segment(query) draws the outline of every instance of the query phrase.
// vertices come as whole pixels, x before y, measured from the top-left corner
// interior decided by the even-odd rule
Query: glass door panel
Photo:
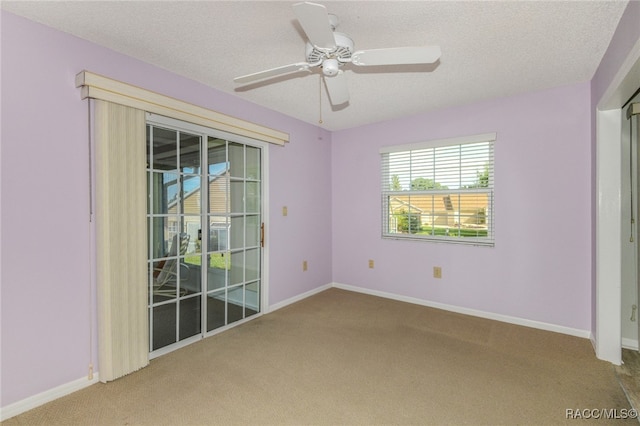
[[[236,180],[231,180],[230,185],[230,207],[231,213],[236,213],[236,214],[244,212],[244,182]]]
[[[244,246],[245,217],[241,216],[236,216],[231,218],[230,237],[230,244],[229,249],[233,250],[245,247]]]
[[[242,251],[231,252],[231,261],[229,277],[229,285],[233,285],[241,283],[244,281],[244,252]]]
[[[261,221],[260,202],[261,157],[259,148],[235,142],[231,142],[216,138],[209,138],[209,170],[211,182],[220,181],[219,187],[226,187],[226,198],[219,197],[223,201],[212,204],[212,211],[220,213],[224,201],[225,215],[225,246],[218,245],[210,248],[212,259],[217,255],[217,268],[213,267],[210,276],[215,272],[215,281],[209,287],[208,304],[217,313],[208,315],[207,330],[213,330],[243,319],[260,311],[254,302],[253,309],[246,309],[246,251],[248,246],[255,248],[249,261],[254,270],[249,274],[257,279],[253,288],[259,288],[260,262],[259,234]],[[222,241],[222,220],[218,221],[217,231],[211,226],[211,231],[219,234],[217,241]],[[211,190],[211,201],[216,193]],[[255,214],[247,215],[248,210]]]
[[[261,220],[259,215],[247,215],[245,218],[245,227],[244,225],[245,233],[245,243],[247,247],[252,247],[260,245],[260,230]]]
[[[207,331],[211,331],[224,326],[227,324],[226,319],[226,313],[225,298],[226,290],[222,290],[209,293],[207,299]]]
[[[152,161],[150,168],[154,170],[169,171],[177,171],[177,151],[176,142],[177,132],[173,130],[160,128],[153,128],[153,136],[150,136],[152,142],[147,144],[152,146],[153,151],[148,154]],[[149,157],[147,161],[149,164]]]
[[[151,315],[152,321],[152,331],[151,335],[152,339],[151,350],[153,351],[169,345],[176,342],[176,334],[175,332],[177,324],[176,311],[176,305],[172,303],[173,304],[156,305],[152,307]]]
[[[165,214],[169,212],[171,202],[173,201],[178,192],[178,175],[170,172],[151,172],[149,182],[149,187],[153,189],[148,198],[150,202],[148,204],[149,208],[147,212],[155,214]],[[151,204],[151,200],[153,200],[153,204]]]
[[[209,264],[207,273],[208,275],[208,290],[215,290],[227,287],[229,266],[229,255],[222,252],[218,253],[209,254]]]
[[[158,118],[158,123],[149,123],[147,130],[149,263],[149,288],[150,350],[165,352],[183,340],[200,337],[260,312],[261,261],[260,232],[262,222],[261,179],[261,148],[211,135],[206,130],[188,131],[178,130],[179,126],[191,129],[190,125],[164,124],[173,120]]]
[[[257,314],[260,310],[260,281],[256,281],[245,285],[245,313],[246,317]]]
[[[201,137],[197,135],[193,135],[180,132],[180,170],[184,173],[200,175],[201,159],[200,147],[201,145]]]
[[[198,135],[148,124],[147,135],[147,171],[149,186],[148,196],[149,250],[149,282],[150,350],[154,351],[201,333],[201,305],[202,296],[200,231],[202,227],[200,201],[201,172],[200,161],[202,137]]]
[[[260,180],[261,176],[261,162],[260,149],[255,147],[246,146],[246,178],[254,180]]]
[[[243,281],[254,281],[258,280],[259,276],[260,268],[260,251],[257,247],[253,249],[247,249],[245,252],[245,263],[244,267],[245,271],[245,277]]]
[[[197,296],[181,300],[180,303],[180,315],[179,322],[180,326],[179,331],[179,339],[183,340],[187,338],[201,333],[201,296],[197,294]]]
[[[245,194],[246,198],[246,213],[259,213],[261,208],[260,203],[260,186],[259,182],[246,182],[245,185],[246,190]]]
[[[244,152],[244,145],[236,143],[228,143],[228,152],[230,168],[231,177],[244,178],[245,176],[244,169],[245,171]]]
[[[244,301],[243,286],[237,286],[228,289],[227,298],[227,311],[228,323],[232,323],[240,320],[244,318]]]

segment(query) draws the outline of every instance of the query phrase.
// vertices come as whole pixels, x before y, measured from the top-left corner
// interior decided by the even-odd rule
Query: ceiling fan
[[[301,2],[293,5],[293,10],[309,41],[306,44],[306,62],[300,62],[258,72],[234,78],[234,83],[245,84],[301,71],[311,71],[312,68],[321,67],[325,84],[331,104],[335,106],[344,104],[349,101],[349,94],[346,77],[341,67],[349,63],[356,66],[405,65],[435,63],[442,53],[439,46],[404,47],[354,51],[354,44],[352,39],[345,34],[334,31],[338,24],[338,17],[332,14],[328,14],[325,6],[309,2]]]

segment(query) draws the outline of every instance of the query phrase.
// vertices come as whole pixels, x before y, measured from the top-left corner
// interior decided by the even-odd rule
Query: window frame
[[[414,143],[382,147],[380,151],[381,179],[381,237],[385,239],[436,242],[493,247],[495,243],[495,222],[494,218],[495,188],[494,176],[495,166],[495,142],[497,138],[497,133],[485,133],[475,135],[418,142]],[[487,207],[483,217],[486,222],[487,236],[485,237],[435,235],[427,234],[390,232],[397,227],[391,225],[394,215],[390,210],[393,197],[429,196],[436,197],[456,196],[460,197],[466,194],[487,194]],[[411,168],[413,159],[419,155],[415,151],[433,150],[434,154],[433,165],[436,169],[438,163],[435,159],[435,153],[460,146],[460,153],[457,157],[457,170],[462,170],[461,165],[465,157],[462,153],[462,146],[488,142],[488,176],[487,187],[463,187],[461,177],[458,187],[453,189],[423,189],[419,190],[411,189],[411,183],[417,178],[425,176],[414,175]],[[390,170],[390,154],[405,155],[407,160],[397,161],[408,168],[409,189],[403,190],[395,190],[391,188],[392,177],[397,174]],[[412,210],[416,207],[410,207],[407,217],[411,228]],[[428,213],[434,217],[436,212],[433,207]],[[462,228],[458,223],[458,230]],[[462,198],[458,198],[459,204]],[[396,198],[395,203],[400,202]],[[458,211],[458,217],[462,216]]]

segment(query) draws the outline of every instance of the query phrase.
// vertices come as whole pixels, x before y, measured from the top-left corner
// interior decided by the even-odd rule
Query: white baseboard
[[[285,300],[272,305],[269,305],[265,311],[265,313],[269,313],[275,311],[293,303],[300,301],[306,298],[326,290],[332,287],[334,285],[331,283],[324,285],[311,290],[301,294]]]
[[[589,339],[592,345],[594,351],[597,355],[597,342],[594,333],[590,333]]]
[[[81,378],[35,395],[0,408],[0,421],[3,421],[32,409],[92,385],[99,381],[98,373],[94,373],[91,381],[86,377]]]
[[[631,339],[622,337],[622,346],[623,348],[637,351],[640,349],[639,344],[637,339]]]
[[[368,289],[334,282],[331,286],[337,288],[376,296],[410,303],[478,317],[529,327],[549,331],[555,332],[588,339],[591,338],[591,332],[587,330],[576,329],[538,321],[531,320],[499,314],[435,302],[386,292]]]

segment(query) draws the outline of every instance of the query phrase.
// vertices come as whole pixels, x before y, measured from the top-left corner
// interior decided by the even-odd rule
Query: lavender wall
[[[268,229],[270,260],[269,266],[270,303],[276,303],[331,282],[331,261],[330,134],[317,128],[101,47],[2,11],[2,116],[1,192],[2,196],[2,292],[1,407],[86,376],[91,359],[90,350],[96,353],[95,342],[90,345],[89,324],[96,306],[90,300],[91,273],[90,258],[92,251],[88,219],[89,199],[87,131],[87,102],[81,100],[74,83],[75,74],[84,69],[290,133],[292,142],[285,147],[270,147],[270,225]],[[302,259],[309,260],[309,272],[302,273]],[[289,206],[289,216],[283,218],[280,213],[283,205]]]
[[[588,82],[567,87],[455,108],[333,133],[332,161],[333,195],[333,282],[472,309],[549,323],[581,330],[590,330],[591,302],[591,215],[590,88]],[[497,132],[495,148],[495,248],[434,243],[381,240],[380,172],[379,148],[383,146],[484,133]],[[443,279],[432,278],[432,266],[443,267]],[[368,269],[367,259],[375,260],[375,269]]]
[[[270,225],[267,231],[270,251],[270,302],[274,304],[333,281],[401,295],[585,330],[591,328],[593,259],[592,168],[594,158],[590,109],[606,89],[631,45],[639,36],[640,2],[631,1],[592,85],[582,84],[421,115],[332,134],[149,65],[1,11],[2,90],[1,171],[2,218],[1,383],[0,403],[2,407],[86,376],[90,357],[89,324],[96,307],[90,302],[90,230],[88,222],[87,108],[74,85],[74,74],[85,69],[290,133],[292,142],[284,148],[270,147]],[[496,131],[496,247],[488,248],[380,240],[379,150],[382,146]],[[432,265],[443,266],[443,278],[437,281],[430,277]],[[309,260],[309,271],[302,273],[301,260]],[[367,259],[376,260],[376,269],[367,268]],[[286,218],[280,214],[285,204],[290,212]]]

